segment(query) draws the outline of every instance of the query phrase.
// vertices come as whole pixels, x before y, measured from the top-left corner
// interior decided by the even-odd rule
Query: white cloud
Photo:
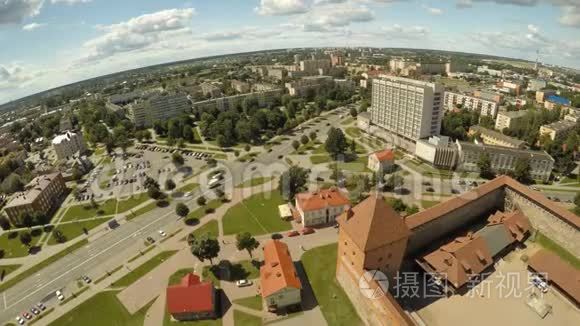
[[[220,32],[206,33],[200,37],[204,40],[210,42],[229,41],[241,39],[246,39],[251,40],[258,39],[262,40],[282,34],[282,28],[267,28],[247,27],[230,31],[224,31]]]
[[[348,26],[353,23],[364,23],[374,20],[374,14],[369,8],[363,5],[357,5],[350,3],[345,3],[341,4],[327,4],[314,7],[311,11],[297,18],[293,23],[297,26],[301,27],[305,31],[312,32],[335,31],[339,28],[343,28]]]
[[[580,27],[580,6],[575,7],[573,6],[566,6],[564,7],[563,8],[563,13],[559,20],[560,23],[567,26],[578,27]]]
[[[42,23],[38,23],[32,22],[34,23],[27,24],[22,27],[22,30],[27,31],[33,31],[42,27],[46,26],[46,24]]]
[[[43,4],[44,0],[0,0],[0,25],[7,24],[18,24],[22,22],[24,18],[33,17],[38,15]]]
[[[310,8],[310,4],[305,0],[261,0],[259,6],[255,8],[256,12],[261,15],[273,16],[280,15],[293,15],[307,12]]]
[[[69,5],[72,5],[82,3],[88,3],[93,1],[91,0],[51,0],[51,3],[56,4],[61,3]]]
[[[20,63],[13,63],[9,65],[0,65],[0,89],[12,89],[23,88],[30,85],[30,82],[34,81],[37,78],[45,74],[45,71],[31,69],[31,67],[21,65]]]
[[[381,28],[381,32],[380,34],[387,38],[392,39],[414,39],[423,38],[427,36],[430,32],[428,28],[421,26],[411,26],[405,27],[398,24],[394,24],[394,25]]]
[[[422,6],[429,14],[434,15],[439,15],[443,14],[443,10],[439,8],[431,7],[424,5]]]
[[[195,9],[191,8],[183,9],[170,9],[148,14],[133,18],[125,22],[105,26],[101,25],[97,26],[97,29],[105,33],[84,43],[83,47],[89,52],[83,57],[83,61],[89,61],[102,59],[121,53],[147,48],[163,40],[167,42],[167,38],[171,38],[181,34],[188,34],[191,32],[189,27],[191,19],[195,13]]]

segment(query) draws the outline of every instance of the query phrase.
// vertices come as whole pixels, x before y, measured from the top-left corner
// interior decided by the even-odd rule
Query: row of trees
[[[154,122],[153,127],[156,134],[163,137],[167,137],[169,143],[175,143],[181,139],[190,143],[194,143],[198,142],[193,131],[194,125],[193,120],[188,115],[184,115],[177,118],[171,119],[167,121],[162,121],[158,120]]]

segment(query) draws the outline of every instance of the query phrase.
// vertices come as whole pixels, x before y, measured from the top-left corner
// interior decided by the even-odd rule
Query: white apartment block
[[[541,136],[547,134],[553,140],[566,137],[570,131],[574,129],[577,123],[569,120],[561,120],[550,124],[540,126],[539,132]]]
[[[488,116],[495,117],[499,109],[500,102],[492,99],[485,99],[477,96],[473,94],[467,94],[455,92],[445,91],[445,107],[448,109],[454,109],[457,105],[461,105],[462,107],[471,111],[475,111],[479,112],[483,116]]]
[[[372,103],[369,109],[372,123],[402,138],[415,142],[420,139],[439,134],[443,115],[442,104],[444,94],[442,85],[399,77],[383,76],[373,80],[372,93]]]
[[[331,67],[331,61],[328,59],[314,59],[312,60],[304,60],[300,62],[300,70],[308,73],[312,75],[323,74],[327,72]],[[322,73],[320,73],[320,70],[322,70]]]
[[[185,95],[176,94],[174,95],[159,95],[138,103],[131,105],[128,112],[128,117],[137,127],[146,126],[150,126],[157,120],[163,121],[180,116],[180,115],[190,113],[192,108],[191,103]]]
[[[73,155],[81,153],[87,150],[82,135],[79,131],[78,133],[68,131],[63,134],[58,135],[52,140],[52,144],[55,151],[56,155],[59,160],[66,160],[71,159]]]
[[[522,122],[524,117],[525,117],[527,113],[526,109],[521,111],[502,111],[498,112],[495,125],[495,129],[501,131],[506,128],[514,127],[515,126]]]
[[[285,86],[289,91],[289,95],[294,96],[305,96],[310,89],[317,90],[325,86],[333,84],[333,78],[330,76],[312,76],[310,77],[305,77],[299,80],[294,82],[286,83]]]

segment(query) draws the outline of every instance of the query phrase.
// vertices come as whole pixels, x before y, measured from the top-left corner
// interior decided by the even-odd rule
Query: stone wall
[[[406,256],[413,255],[418,251],[428,246],[461,228],[471,224],[475,221],[485,219],[497,210],[502,208],[503,204],[504,191],[501,188],[488,193],[454,210],[431,221],[412,229],[412,234],[409,239]]]
[[[505,190],[506,194],[505,207],[506,210],[519,209],[527,216],[533,227],[569,251],[577,257],[580,257],[580,233],[578,229],[540,206],[519,193],[508,188]]]

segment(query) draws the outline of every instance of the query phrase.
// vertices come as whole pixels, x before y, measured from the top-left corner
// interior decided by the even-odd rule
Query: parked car
[[[287,237],[294,237],[299,235],[300,234],[299,232],[294,230],[295,231],[291,231],[286,234]]]
[[[39,315],[40,313],[40,312],[37,308],[33,307],[32,306],[31,311],[34,315]]]
[[[156,241],[150,236],[146,238],[147,241],[152,244],[153,243]]]
[[[15,319],[19,325],[23,325],[25,322],[24,318],[23,318],[20,316],[16,316]]]
[[[46,310],[46,306],[42,303],[38,303],[36,306],[39,310],[43,311]]]
[[[31,320],[33,317],[30,313],[26,312],[24,312],[23,311],[22,316],[25,318],[29,320]]]
[[[539,276],[535,275],[531,278],[531,283],[539,289],[544,293],[546,293],[548,290],[548,286],[546,282],[542,280]]]
[[[166,231],[160,230],[158,232],[161,237],[165,237],[167,234],[164,232]]]
[[[314,229],[307,227],[306,227],[301,230],[301,234],[304,235],[311,234],[315,232]]]
[[[56,297],[57,297],[59,301],[63,301],[65,298],[63,292],[61,290],[57,290],[56,293]]]
[[[250,286],[254,283],[252,281],[248,280],[243,279],[245,280],[240,280],[236,281],[236,286],[241,287],[245,287]]]
[[[82,280],[86,283],[88,284],[92,282],[91,278],[85,275],[83,277],[82,275]]]

